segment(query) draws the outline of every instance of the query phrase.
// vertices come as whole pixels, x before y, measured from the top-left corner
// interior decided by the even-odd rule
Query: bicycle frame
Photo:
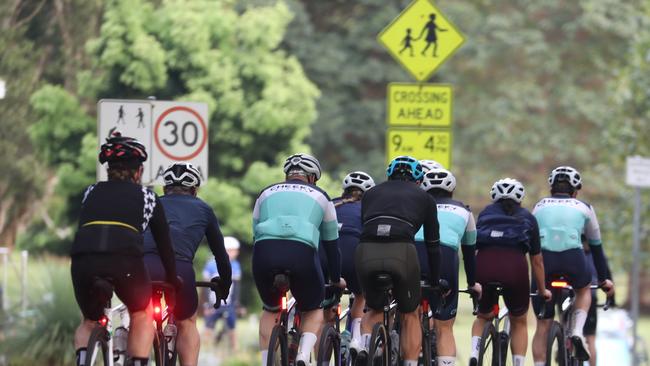
[[[113,327],[113,319],[115,315],[119,315],[121,325],[128,329],[130,321],[128,310],[124,304],[120,304],[114,307],[111,307],[110,301],[104,309],[104,313],[97,322],[97,326],[102,327],[106,330],[108,335],[107,348],[108,355],[107,357],[111,366],[123,355],[126,361],[126,349],[118,354],[114,354]],[[94,363],[99,352],[100,352],[99,348],[95,348],[92,355],[86,355],[90,357],[91,363]]]

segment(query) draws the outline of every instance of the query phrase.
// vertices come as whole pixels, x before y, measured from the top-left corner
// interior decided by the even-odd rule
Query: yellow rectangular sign
[[[388,87],[387,98],[387,121],[389,126],[435,127],[450,127],[452,120],[452,85],[438,84],[394,83],[390,83]]]
[[[428,159],[437,161],[447,169],[451,169],[452,131],[445,129],[438,130],[432,129],[417,129],[395,128],[389,128],[387,132],[387,162],[400,155],[407,155],[412,156],[420,160]]]

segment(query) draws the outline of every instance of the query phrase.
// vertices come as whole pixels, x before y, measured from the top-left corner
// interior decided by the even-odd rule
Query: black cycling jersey
[[[71,256],[86,254],[113,254],[142,257],[143,253],[143,232],[150,226],[166,270],[171,278],[175,278],[176,274],[173,249],[169,235],[169,229],[163,208],[154,192],[135,183],[123,181],[106,181],[92,185],[87,188],[83,197],[78,229],[71,250]]]
[[[364,194],[362,201],[362,211],[363,229],[361,237],[361,241],[385,241],[396,242],[400,241],[414,243],[414,237],[419,228],[423,226],[425,243],[432,243],[437,244],[439,240],[439,225],[437,217],[437,208],[435,199],[412,182],[396,180],[389,180],[372,188]]]

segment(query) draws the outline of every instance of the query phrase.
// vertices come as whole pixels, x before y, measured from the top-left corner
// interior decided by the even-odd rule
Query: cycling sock
[[[134,366],[147,366],[149,361],[149,358],[143,358],[135,357],[131,357],[131,361],[132,361],[131,365]]]
[[[513,366],[524,366],[525,364],[525,356],[521,355],[513,355]]]
[[[481,337],[476,336],[472,336],[471,341],[471,350],[470,357],[473,358],[477,358],[478,360],[479,350],[479,346],[481,339]]]
[[[83,347],[76,350],[76,364],[77,366],[81,366],[85,365],[85,363],[87,348],[85,347]]]
[[[456,360],[456,358],[452,356],[441,356],[437,357],[438,366],[455,366]]]
[[[352,339],[357,342],[361,342],[361,318],[354,318],[352,321],[351,325],[352,335]]]
[[[366,333],[361,335],[361,344],[364,350],[367,351],[369,350],[370,341],[371,335],[370,333]]]
[[[403,366],[418,366],[418,360],[404,360]]]
[[[307,364],[310,358],[310,354],[313,349],[317,341],[317,337],[314,333],[306,332],[302,333],[299,344],[298,352],[296,360],[302,360]]]
[[[547,364],[544,362],[534,362],[534,366],[544,366]]]
[[[585,324],[587,317],[587,312],[581,309],[576,309],[573,316],[574,320],[574,327],[572,330],[571,334],[575,336],[578,336],[583,337],[583,328]]]
[[[263,366],[267,366],[268,350],[268,349],[266,350],[261,350],[261,361],[262,361],[261,365]]]

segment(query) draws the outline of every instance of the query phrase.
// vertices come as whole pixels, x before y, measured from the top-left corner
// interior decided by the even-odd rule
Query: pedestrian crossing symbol
[[[394,19],[378,36],[378,40],[401,65],[418,81],[427,81],[433,74],[464,42],[464,37],[458,30],[430,0],[415,0]]]

